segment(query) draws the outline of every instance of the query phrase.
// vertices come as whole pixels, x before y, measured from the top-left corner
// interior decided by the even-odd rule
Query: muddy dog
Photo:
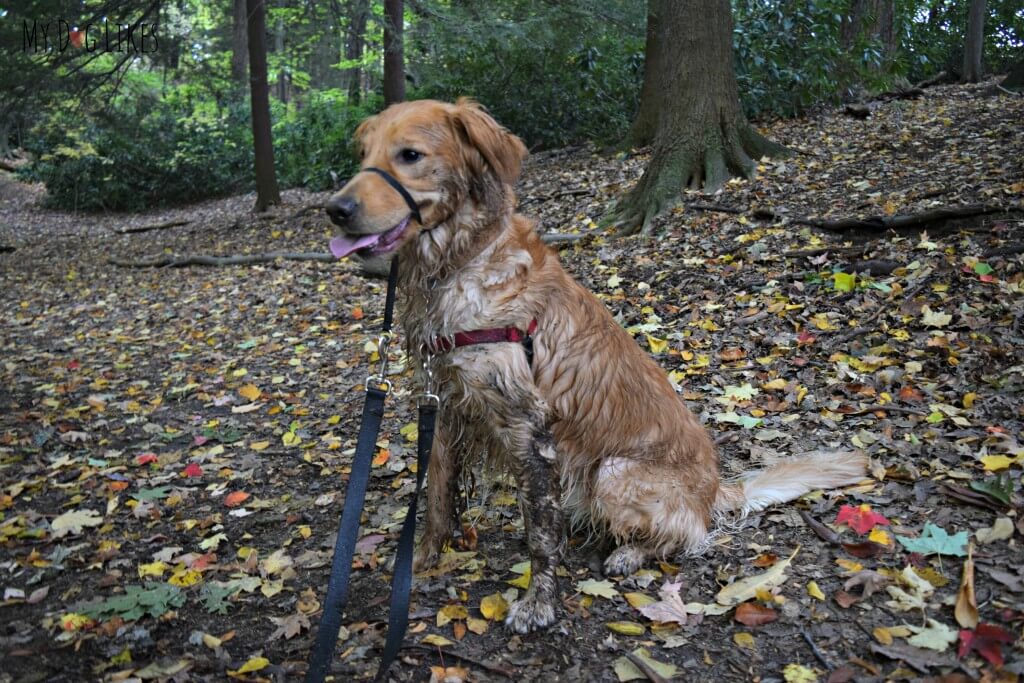
[[[520,634],[554,623],[558,596],[555,571],[565,546],[564,516],[607,534],[618,544],[603,564],[608,575],[627,575],[651,558],[678,552],[695,554],[706,548],[717,518],[730,510],[746,513],[795,498],[811,490],[853,484],[864,477],[867,461],[863,454],[841,453],[786,459],[763,471],[750,472],[735,484],[721,482],[713,440],[670,385],[663,371],[615,321],[603,305],[564,271],[555,252],[542,243],[531,220],[515,212],[514,185],[527,152],[522,142],[470,99],[455,102],[420,101],[397,104],[363,122],[356,132],[363,167],[325,206],[331,220],[343,230],[330,246],[338,258],[354,253],[365,260],[399,256],[399,315],[409,356],[424,376],[429,369],[441,398],[441,412],[429,468],[425,528],[414,559],[419,570],[431,567],[456,527],[456,482],[462,463],[480,451],[515,475],[524,518],[533,580],[524,596],[512,605],[506,623]]]

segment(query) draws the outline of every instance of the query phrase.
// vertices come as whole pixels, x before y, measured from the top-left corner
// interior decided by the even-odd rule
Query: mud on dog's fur
[[[524,516],[532,573],[530,589],[511,608],[507,624],[520,634],[554,623],[558,594],[555,572],[565,544],[564,518],[584,519],[613,538],[618,546],[605,561],[606,574],[631,574],[649,558],[704,549],[717,516],[732,510],[746,513],[795,498],[811,490],[855,483],[865,475],[866,457],[853,452],[791,458],[730,485],[720,481],[717,454],[708,433],[675,393],[662,370],[615,321],[602,304],[563,270],[556,253],[541,242],[530,219],[516,213],[513,186],[527,152],[523,144],[471,100],[451,104],[428,100],[398,104],[365,121],[357,131],[364,167],[382,168],[400,181],[415,200],[424,224],[413,221],[404,199],[377,174],[360,172],[328,202],[327,211],[345,233],[331,244],[336,256],[354,252],[365,260],[399,254],[399,316],[410,356],[419,368],[433,339],[463,331],[512,326],[525,330],[536,319],[532,368],[518,343],[494,343],[461,347],[434,357],[431,364],[442,403],[429,470],[425,527],[415,558],[419,571],[434,564],[456,525],[456,482],[464,460],[482,450],[515,475]]]

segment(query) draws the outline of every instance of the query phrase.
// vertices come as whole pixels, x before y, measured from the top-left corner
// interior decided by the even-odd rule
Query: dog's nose
[[[331,220],[337,225],[342,226],[346,226],[355,214],[358,207],[357,201],[349,197],[339,196],[334,196],[325,204],[325,209]]]

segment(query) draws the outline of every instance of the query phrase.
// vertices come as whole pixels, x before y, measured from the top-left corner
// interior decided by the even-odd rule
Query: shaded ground
[[[864,485],[769,510],[696,561],[652,565],[633,577],[601,579],[598,549],[572,544],[562,582],[565,618],[547,633],[510,637],[481,598],[509,591],[527,551],[511,485],[479,481],[467,504],[467,532],[446,573],[421,578],[415,586],[409,648],[393,679],[428,680],[433,666],[449,666],[452,680],[614,681],[621,651],[645,647],[654,660],[677,665],[679,680],[922,680],[1015,680],[1024,667],[1020,638],[1024,612],[1021,536],[1022,313],[1024,215],[994,214],[915,231],[833,234],[795,223],[795,218],[909,214],[945,205],[1023,201],[1024,101],[979,86],[933,88],[920,100],[886,102],[865,122],[834,113],[772,125],[767,132],[799,153],[784,162],[764,162],[754,182],[733,182],[715,197],[687,196],[693,207],[664,216],[660,238],[611,241],[591,235],[562,248],[563,261],[654,354],[722,443],[723,468],[734,473],[784,454],[824,448],[863,448],[872,455],[872,479]],[[138,259],[161,255],[323,251],[331,231],[317,212],[294,218],[297,209],[324,198],[291,191],[287,206],[264,218],[250,215],[251,196],[149,215],[77,216],[39,209],[40,190],[14,183],[0,178],[0,244],[17,249],[0,255],[0,552],[2,681],[218,679],[250,662],[239,678],[290,680],[301,676],[319,614],[368,361],[383,301],[380,283],[360,278],[348,264],[286,262],[227,268],[134,269],[111,267],[107,257]],[[412,384],[399,361],[367,505],[350,609],[339,645],[338,680],[362,679],[374,670],[386,612],[388,561],[413,478]],[[610,158],[577,148],[539,155],[530,162],[520,188],[520,207],[552,232],[587,232],[620,192],[638,179],[646,157]],[[764,625],[738,623],[735,613],[684,616],[685,625],[653,623],[634,606],[655,600],[670,577],[685,603],[713,604],[721,586],[784,562],[799,547],[783,582],[748,601]],[[955,615],[966,542],[972,541],[979,629],[958,632],[971,610],[966,596]],[[952,541],[908,548],[899,540],[921,537],[926,521],[950,533]],[[835,525],[843,505],[867,506],[887,523],[862,510],[849,525]],[[114,231],[177,219],[189,224],[132,235]],[[833,527],[813,531],[798,511]]]

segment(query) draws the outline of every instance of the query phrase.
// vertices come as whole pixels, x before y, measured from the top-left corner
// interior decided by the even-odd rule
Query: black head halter
[[[373,167],[362,168],[361,171],[373,172],[379,175],[394,189],[400,194],[410,209],[411,215],[421,226],[424,225],[419,210],[419,208],[412,196],[400,182],[387,172],[379,168]]]

